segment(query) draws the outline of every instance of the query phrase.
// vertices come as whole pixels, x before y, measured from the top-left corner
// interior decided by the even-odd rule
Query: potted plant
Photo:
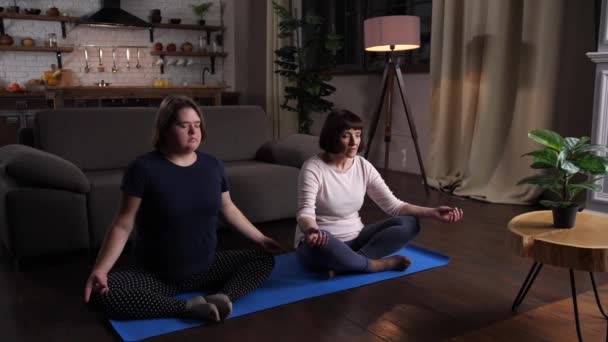
[[[312,123],[310,112],[329,112],[333,107],[333,103],[325,99],[337,90],[329,83],[333,77],[328,73],[335,65],[335,59],[336,51],[342,48],[342,36],[333,33],[325,34],[320,30],[324,19],[315,15],[306,15],[301,19],[289,8],[283,7],[273,1],[273,9],[280,19],[278,37],[282,39],[290,38],[290,42],[285,44],[274,52],[277,58],[274,63],[279,67],[274,72],[287,79],[289,85],[285,86],[285,97],[281,108],[298,113],[299,132],[309,134]],[[320,64],[324,67],[313,70],[307,67],[307,60],[315,53],[320,54]],[[299,33],[303,29],[314,33],[309,39],[302,41]],[[289,102],[293,100],[295,104]]]
[[[200,18],[199,23],[199,25],[204,26],[206,22],[204,18],[213,4],[212,2],[204,2],[198,5],[191,5],[194,13],[196,15]]]
[[[582,190],[598,191],[602,188],[595,182],[608,175],[608,158],[595,153],[600,152],[608,152],[608,147],[603,145],[591,144],[589,137],[563,137],[558,133],[548,130],[541,129],[528,132],[528,137],[544,146],[544,148],[527,153],[522,156],[533,156],[531,168],[545,171],[523,179],[516,184],[528,184],[537,185],[557,195],[557,201],[543,200],[541,204],[552,209],[555,228],[570,228],[574,226],[578,207],[573,198]]]

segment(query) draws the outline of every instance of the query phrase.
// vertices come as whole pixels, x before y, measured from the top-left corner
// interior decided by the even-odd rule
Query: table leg
[[[543,264],[535,261],[531,268],[514,301],[512,307],[512,312],[516,312],[519,306],[522,302],[541,269]]]
[[[580,329],[580,324],[578,312],[577,298],[575,284],[574,274],[572,269],[569,270],[570,276],[570,281],[571,285],[572,295],[574,310],[575,319],[577,334],[579,342],[583,341]]]
[[[605,312],[601,303],[597,289],[594,277],[593,272],[589,272],[595,296],[596,302],[601,313],[604,317],[604,318],[608,320],[608,316]]]

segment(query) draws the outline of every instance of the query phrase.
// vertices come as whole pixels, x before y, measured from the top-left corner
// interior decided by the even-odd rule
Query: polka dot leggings
[[[107,295],[93,294],[90,301],[113,319],[143,319],[167,317],[179,317],[183,315],[185,310],[185,301],[173,297],[180,293],[194,291],[212,291],[227,295],[233,302],[261,285],[270,275],[274,266],[274,257],[257,250],[217,251],[215,260],[206,273],[197,274],[186,280],[178,282],[171,282],[143,268],[133,268],[109,273],[108,278],[109,291]]]

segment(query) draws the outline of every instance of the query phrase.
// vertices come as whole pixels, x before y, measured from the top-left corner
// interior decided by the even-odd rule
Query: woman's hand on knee
[[[109,290],[107,282],[107,273],[99,270],[93,270],[87,280],[85,286],[85,293],[84,295],[85,303],[89,302],[91,294],[97,293],[103,295],[107,294]]]
[[[312,228],[312,227],[307,229],[306,234],[306,242],[309,246],[314,247],[320,247],[324,246],[328,243],[329,237],[327,233],[317,228]]]

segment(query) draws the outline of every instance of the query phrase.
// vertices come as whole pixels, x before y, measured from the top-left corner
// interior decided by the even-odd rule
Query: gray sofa
[[[1,237],[10,254],[18,258],[99,246],[117,210],[120,196],[120,184],[125,166],[139,155],[150,151],[156,108],[88,108],[41,111],[37,114],[33,131],[33,148],[25,145],[10,145],[0,148],[0,231]],[[202,107],[208,131],[208,139],[200,148],[224,161],[233,201],[253,223],[294,217],[296,210],[296,192],[298,169],[303,161],[319,151],[317,137],[305,135],[294,135],[279,141],[271,141],[270,123],[262,108],[254,106],[221,106],[217,107]]]

